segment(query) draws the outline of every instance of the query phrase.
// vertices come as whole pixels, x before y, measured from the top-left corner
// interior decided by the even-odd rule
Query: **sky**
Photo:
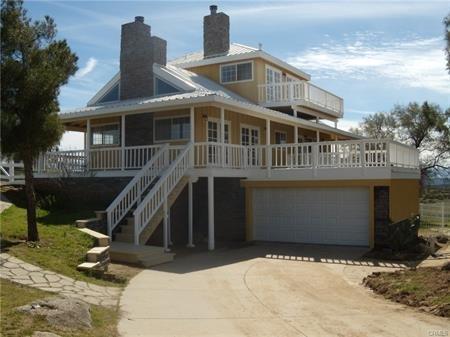
[[[29,1],[24,2],[30,18],[39,19],[46,15],[53,17],[58,27],[58,38],[64,38],[79,58],[78,71],[61,90],[59,100],[62,111],[85,106],[88,101],[119,69],[120,33],[121,24],[133,21],[135,16],[144,16],[146,23],[151,25],[152,33],[167,40],[169,60],[190,52],[202,50],[202,18],[209,13],[209,5],[213,3],[230,16],[231,32],[231,41],[257,47],[260,42],[264,50],[312,75],[312,82],[344,98],[344,117],[337,125],[344,130],[357,125],[365,115],[381,111],[389,111],[396,104],[406,104],[412,101],[422,102],[426,100],[438,104],[444,109],[450,107],[450,76],[445,68],[445,50],[443,18],[450,12],[450,1],[292,1],[288,2],[234,1],[66,1]],[[68,133],[63,137],[61,148],[68,149],[83,148],[82,137],[76,133]]]

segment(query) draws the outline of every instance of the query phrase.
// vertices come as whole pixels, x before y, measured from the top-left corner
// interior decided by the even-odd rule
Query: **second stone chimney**
[[[204,16],[203,27],[203,42],[204,56],[205,58],[223,55],[228,53],[230,46],[230,27],[229,16],[221,12],[217,13],[217,5],[210,5],[210,15]]]
[[[166,65],[167,59],[167,42],[159,37],[151,36],[151,27],[144,23],[144,17],[140,16],[136,16],[134,22],[129,23],[122,25],[121,38],[120,63],[120,100],[135,98],[149,97],[154,95],[154,87],[153,63],[157,63],[162,65]]]

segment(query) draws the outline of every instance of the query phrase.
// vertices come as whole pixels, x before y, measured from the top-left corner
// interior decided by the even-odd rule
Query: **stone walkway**
[[[83,281],[78,281],[66,276],[61,275],[54,272],[45,270],[41,268],[25,262],[6,253],[0,253],[0,277],[8,280],[14,282],[65,296],[82,300],[90,304],[106,306],[116,306],[121,292],[121,288],[111,287],[106,287],[88,283]]]

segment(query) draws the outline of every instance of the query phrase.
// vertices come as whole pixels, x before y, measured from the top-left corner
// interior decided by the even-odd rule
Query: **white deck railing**
[[[190,151],[192,151],[192,143],[188,143],[165,171],[156,184],[152,188],[147,196],[141,202],[133,213],[134,217],[134,243],[139,245],[139,236],[148,223],[167,199],[171,192],[192,165],[191,160]]]
[[[0,158],[0,182],[11,184],[23,184],[25,180],[24,171],[24,166],[22,162]]]
[[[152,157],[133,178],[122,191],[106,209],[107,217],[107,223],[108,235],[111,236],[114,229],[135,204],[140,202],[141,197],[144,191],[146,191],[154,181],[169,164],[169,146],[167,143],[155,153]]]
[[[283,144],[248,146],[214,143],[194,143],[194,164],[196,168],[214,167],[219,168],[267,168],[269,162],[271,168],[277,169],[296,168],[340,168],[363,167],[385,167],[392,166],[419,169],[418,151],[414,148],[389,140],[354,140],[350,141],[339,141],[287,144]]]
[[[258,85],[258,97],[259,103],[272,105],[277,104],[285,104],[290,105],[295,104],[295,101],[305,101],[329,110],[333,111],[336,116],[342,117],[343,113],[343,99],[307,81],[297,81],[293,82],[286,82],[266,84]]]
[[[291,144],[279,144],[246,146],[235,144],[223,144],[212,142],[200,142],[193,145],[193,155],[194,168],[225,168],[230,169],[269,168],[277,169],[308,168],[341,168],[364,167],[397,167],[419,169],[419,153],[415,148],[390,140],[381,140],[365,139],[359,140],[316,142]],[[113,170],[132,170],[141,169],[163,145],[152,145],[152,146],[117,148],[92,149],[92,150],[50,152],[40,157],[35,164],[35,172],[40,173],[83,173]],[[184,148],[184,145],[168,147],[169,163],[175,160]],[[123,162],[121,153],[125,153]]]

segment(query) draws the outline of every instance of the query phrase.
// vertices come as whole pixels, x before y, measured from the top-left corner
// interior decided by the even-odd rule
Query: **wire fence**
[[[421,203],[420,205],[421,227],[420,225],[422,235],[441,234],[450,235],[450,200],[440,201],[442,202],[428,203]]]

